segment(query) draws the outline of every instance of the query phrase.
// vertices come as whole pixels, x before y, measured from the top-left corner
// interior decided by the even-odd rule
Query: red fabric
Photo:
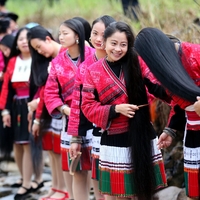
[[[186,111],[187,119],[188,120],[189,120],[187,123],[187,130],[200,130],[200,126],[199,122],[200,120],[200,116],[194,111]],[[193,124],[190,124],[191,121]]]
[[[183,65],[187,72],[194,81],[197,86],[200,86],[200,50],[200,46],[199,44],[195,44],[184,42],[182,42],[181,45],[181,61]],[[183,109],[189,105],[191,105],[191,102],[189,102],[176,96],[177,95],[172,95],[172,97],[176,104],[177,104]]]
[[[125,188],[123,184],[120,185],[119,183],[123,183],[125,182],[124,177],[124,173],[121,173],[113,171],[113,172],[110,173],[110,180],[112,180],[111,187],[111,193],[116,194],[124,194],[126,193]]]
[[[34,97],[34,99],[39,97],[40,99],[38,106],[36,110],[36,117],[34,117],[40,119],[43,109],[44,104],[45,106],[44,99],[44,93],[45,85],[43,86],[41,86],[38,91]],[[65,48],[61,47],[59,53],[59,54],[65,51],[67,49]]]
[[[61,146],[60,148],[61,139],[60,135],[56,134],[53,134],[53,152],[57,153],[58,154],[62,153],[61,152]]]
[[[16,61],[16,57],[12,57],[14,58],[11,58],[8,64],[7,69],[4,75],[4,79],[3,83],[2,88],[0,99],[0,109],[5,109],[6,104],[9,92],[9,83],[11,80],[13,73]],[[15,89],[15,93],[20,95],[21,93],[25,96],[29,96],[29,83],[27,82],[14,82],[16,83],[12,83],[12,87]]]
[[[108,67],[104,59],[101,59],[86,69],[84,82],[83,86],[82,97],[82,110],[85,115],[88,119],[88,120],[92,122],[103,129],[108,131],[108,134],[118,134],[123,133],[128,131],[128,123],[129,119],[123,115],[120,115],[119,117],[112,120],[108,128],[108,119],[111,105],[115,105],[123,103],[128,103],[128,98],[126,93],[126,89],[123,81],[123,77],[121,81],[117,80],[116,76],[114,76],[113,72],[109,71],[109,75],[107,71]],[[95,90],[97,90],[99,101],[95,100]],[[114,82],[112,78],[116,79]],[[109,100],[109,104],[107,103]]]
[[[165,163],[161,162],[159,164],[160,171],[162,178],[162,182],[167,183],[166,175],[165,170],[164,164]]]
[[[81,148],[81,150],[82,154],[80,159],[81,165],[81,169],[84,170],[91,170],[92,163],[91,162],[91,149],[87,147],[88,148]]]
[[[78,136],[78,130],[80,122],[80,108],[81,86],[83,83],[84,76],[86,68],[97,61],[95,54],[93,54],[86,58],[86,59],[78,68],[75,80],[74,88],[72,96],[72,102],[71,106],[67,132],[70,135]]]
[[[69,161],[68,154],[68,149],[64,148],[61,148],[61,154],[62,168],[63,171],[69,171],[69,164],[68,159]]]
[[[198,198],[200,195],[199,180],[199,169],[190,169],[184,168],[185,176],[187,176],[188,183],[187,184],[188,189],[187,193],[188,192],[187,196],[193,198]]]
[[[51,130],[50,132],[46,132],[42,138],[42,146],[43,150],[52,151],[53,149],[53,138]]]
[[[66,51],[62,51],[57,57],[52,60],[51,65],[52,65],[48,79],[45,86],[44,97],[46,106],[48,111],[50,115],[56,118],[60,118],[61,117],[61,113],[57,110],[57,107],[62,106],[60,105],[66,104],[70,107],[72,99],[72,94],[74,87],[75,76],[77,71],[77,68],[80,64],[80,59],[78,62],[76,67],[74,64],[66,53]],[[85,47],[85,57],[89,56],[93,51],[90,47]],[[60,95],[59,93],[59,86],[61,89]],[[62,100],[61,98],[62,95]]]
[[[44,90],[45,86],[42,86],[40,89],[40,91],[39,96],[40,100],[37,107],[36,112],[35,118],[40,119],[43,109],[44,103]]]

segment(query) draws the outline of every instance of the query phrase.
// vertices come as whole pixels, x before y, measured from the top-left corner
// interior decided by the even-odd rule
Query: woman
[[[21,28],[15,38],[11,52],[10,56],[11,58],[9,61],[6,72],[4,76],[4,80],[2,88],[1,97],[0,97],[3,120],[4,125],[10,127],[12,126],[14,130],[14,157],[18,167],[20,173],[22,178],[22,185],[17,192],[14,199],[20,199],[22,198],[32,191],[31,184],[31,178],[33,171],[30,143],[30,134],[28,130],[28,126],[27,115],[28,113],[27,104],[29,96],[29,83],[31,64],[31,57],[30,52],[28,47],[27,36],[28,28]],[[6,104],[10,90],[8,88],[11,81],[11,86],[15,92],[15,98],[12,110],[13,112],[11,121],[10,110],[6,110]]]
[[[44,96],[45,103],[50,115],[55,118],[59,118],[63,116],[63,130],[61,136],[61,144],[62,164],[62,168],[64,172],[64,177],[66,182],[67,190],[69,193],[69,198],[73,198],[70,193],[72,190],[72,178],[69,172],[69,165],[70,161],[69,156],[69,147],[70,137],[65,131],[67,124],[64,120],[68,120],[72,98],[72,92],[74,88],[74,80],[78,66],[83,62],[85,58],[91,54],[93,50],[89,47],[85,47],[84,27],[81,22],[75,19],[69,19],[64,22],[60,25],[59,32],[59,41],[63,47],[67,48],[67,50],[58,55],[51,63],[51,70],[45,87]],[[88,165],[81,165],[82,169],[89,170],[90,166]],[[89,151],[86,151],[85,158],[89,159]],[[73,188],[77,187],[76,186],[73,180]],[[86,145],[88,148],[88,140]]]
[[[4,158],[8,158],[10,155],[13,149],[13,133],[11,128],[9,127],[3,127],[2,117],[1,115],[0,124],[0,150],[1,154]],[[5,67],[4,68],[1,74],[3,79],[3,74],[6,70],[7,65],[8,63],[9,57],[14,40],[14,36],[9,34],[5,36],[4,36],[0,42],[0,50],[1,50],[3,54]],[[7,106],[11,107],[10,106],[12,103],[12,93],[10,93],[10,97],[8,97]],[[3,83],[3,82],[4,81],[0,81],[0,91]],[[11,86],[9,89],[12,90]]]
[[[137,53],[133,50],[134,36],[130,27],[126,24],[122,22],[114,22],[107,27],[104,33],[105,46],[107,57],[98,61],[86,69],[82,95],[82,111],[89,120],[101,128],[101,141],[99,163],[100,171],[99,188],[101,193],[105,195],[107,200],[123,199],[124,200],[130,199],[136,196],[140,199],[151,199],[154,189],[165,187],[166,181],[162,159],[161,152],[157,150],[155,132],[150,121],[150,117],[148,105],[148,100]]]
[[[200,63],[199,57],[200,45],[183,42],[174,44],[163,32],[155,28],[145,28],[138,35],[135,42],[135,47],[140,56],[143,58],[152,72],[156,77],[166,88],[173,99],[173,103],[184,109],[187,117],[186,124],[186,128],[184,138],[184,172],[186,191],[188,198],[188,200],[199,199],[200,195],[199,172],[200,167],[199,164],[199,157],[200,145],[199,132],[200,128],[199,123],[200,118],[195,112],[193,104],[196,102],[196,97],[200,95],[200,88],[199,90],[200,83],[199,79],[200,73],[199,67]],[[175,134],[174,130],[167,128],[165,128],[159,138],[158,145],[159,148],[165,148],[170,145]]]
[[[75,81],[75,88],[73,93],[73,97],[67,132],[69,135],[73,135],[73,140],[86,135],[89,130],[93,128],[92,147],[92,175],[95,198],[98,200],[103,199],[103,196],[99,192],[98,185],[99,175],[98,177],[99,171],[98,167],[99,163],[99,155],[100,137],[99,128],[94,128],[93,124],[87,120],[80,109],[82,96],[81,95],[81,91],[83,83],[84,75],[85,68],[86,68],[100,59],[106,56],[106,52],[103,45],[103,34],[105,29],[110,23],[116,21],[112,17],[105,15],[94,20],[92,24],[92,30],[90,36],[90,41],[95,50],[94,54],[90,55],[81,65],[78,69]],[[79,144],[74,141],[70,146],[70,156],[73,160],[81,150],[81,144]],[[81,189],[84,189],[85,186],[82,186]]]
[[[38,25],[38,26],[31,28],[28,34],[29,45],[32,58],[32,63],[31,65],[32,69],[33,79],[36,85],[40,88],[39,97],[28,104],[28,105],[33,113],[35,110],[34,105],[36,102],[36,111],[33,122],[32,132],[35,138],[40,137],[42,140],[42,144],[43,150],[49,151],[48,152],[50,163],[52,178],[52,187],[48,194],[40,199],[51,198],[59,198],[67,195],[61,191],[66,190],[63,175],[61,166],[60,145],[60,135],[62,127],[62,123],[60,119],[52,119],[49,115],[47,111],[46,107],[44,103],[44,90],[45,86],[48,76],[48,68],[52,59],[56,57],[63,49],[60,44],[55,41],[50,33],[42,26]],[[42,180],[36,180],[39,184]]]

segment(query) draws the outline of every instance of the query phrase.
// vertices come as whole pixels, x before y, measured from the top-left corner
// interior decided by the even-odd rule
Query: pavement
[[[10,187],[13,183],[17,182],[20,178],[20,176],[18,172],[17,167],[15,163],[10,161],[8,162],[2,161],[4,162],[0,162],[0,199],[3,200],[13,200],[15,195],[17,191],[17,188],[12,188]],[[155,194],[153,200],[186,200],[185,189],[172,186],[166,188],[161,190]],[[38,192],[30,194],[30,195],[25,198],[25,200],[37,200],[48,192],[51,186],[51,174],[50,169],[47,164],[44,168],[42,178],[43,176],[44,186]],[[88,200],[95,200],[94,195],[91,191],[90,193],[90,199]]]

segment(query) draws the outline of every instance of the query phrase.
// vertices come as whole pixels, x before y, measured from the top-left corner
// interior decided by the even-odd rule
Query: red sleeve
[[[36,112],[35,118],[40,119],[42,112],[44,104],[44,90],[45,86],[42,86],[40,89],[40,90],[39,94],[40,100],[37,107]]]
[[[97,101],[95,98],[95,93],[96,87],[94,83],[93,82],[89,69],[86,69],[83,86],[82,95],[82,104],[81,108],[84,114],[88,119],[88,120],[97,125],[97,127],[100,127],[105,130],[109,127],[107,127],[109,119],[109,116],[111,105],[102,105],[101,102]]]
[[[9,61],[6,72],[5,71],[4,76],[3,83],[1,93],[0,100],[1,104],[0,102],[0,109],[3,109],[1,110],[5,109],[9,92],[9,84],[11,80],[15,64],[16,58],[17,57],[13,58]]]
[[[60,112],[58,111],[57,107],[64,105],[63,104],[62,98],[61,100],[59,93],[59,88],[56,71],[55,67],[52,62],[51,64],[52,65],[51,68],[50,73],[48,77],[47,81],[45,85],[44,94],[44,101],[48,111],[51,116],[56,118],[60,118],[62,116]]]

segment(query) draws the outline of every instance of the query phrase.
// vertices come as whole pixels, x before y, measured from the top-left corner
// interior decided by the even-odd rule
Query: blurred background
[[[90,23],[96,18],[102,15],[107,14],[112,16],[117,20],[121,20],[127,22],[132,26],[136,35],[142,28],[149,26],[159,28],[166,33],[172,34],[184,41],[199,43],[200,23],[199,19],[200,15],[200,0],[142,0],[136,1],[127,0],[130,2],[128,10],[124,11],[122,4],[127,1],[115,0],[6,0],[6,9],[10,12],[14,12],[19,16],[18,21],[18,25],[21,26],[30,22],[36,22],[51,30],[54,36],[56,36],[58,27],[59,27],[60,23],[69,18],[76,16],[80,16],[86,18]]]

